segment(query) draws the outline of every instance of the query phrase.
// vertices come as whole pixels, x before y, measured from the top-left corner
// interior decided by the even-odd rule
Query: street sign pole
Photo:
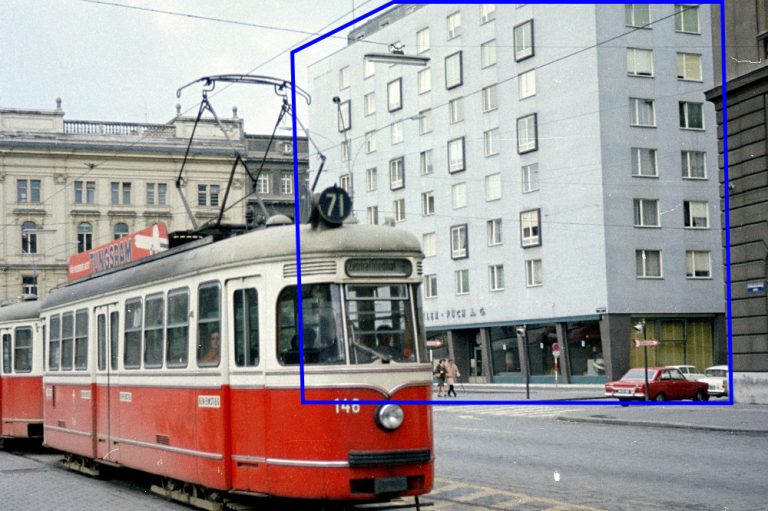
[[[647,349],[648,349],[647,345],[643,345],[644,353],[644,370],[645,386],[644,391],[645,397],[645,401],[649,401],[649,392],[648,369],[648,362]]]

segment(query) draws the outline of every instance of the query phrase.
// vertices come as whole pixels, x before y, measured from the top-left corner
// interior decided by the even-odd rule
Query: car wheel
[[[619,401],[620,405],[624,407],[629,406],[628,402],[629,400],[625,398],[619,398]]]
[[[657,394],[654,399],[656,401],[665,401],[665,396],[663,392],[661,392]]]
[[[701,390],[698,390],[693,398],[693,401],[704,401],[708,400],[708,395],[704,393],[704,391],[700,389]]]

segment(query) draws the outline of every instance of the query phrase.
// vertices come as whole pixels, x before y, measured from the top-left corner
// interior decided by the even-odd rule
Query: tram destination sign
[[[347,275],[351,277],[388,276],[407,277],[411,275],[412,271],[412,266],[410,261],[406,259],[378,258],[356,258],[346,260],[345,268]]]

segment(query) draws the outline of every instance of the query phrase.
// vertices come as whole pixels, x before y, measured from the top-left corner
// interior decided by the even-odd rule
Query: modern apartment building
[[[24,295],[43,296],[67,278],[67,261],[72,254],[97,246],[157,222],[164,222],[170,231],[186,231],[218,219],[237,151],[246,158],[254,178],[263,161],[264,170],[255,182],[239,166],[229,192],[223,222],[254,226],[276,212],[294,216],[294,183],[292,138],[283,136],[274,141],[268,151],[269,135],[247,135],[237,115],[223,121],[232,145],[211,119],[198,126],[184,173],[179,174],[195,120],[179,114],[167,124],[145,124],[67,120],[59,100],[54,110],[0,108],[0,210],[3,216],[0,240],[0,302]],[[299,139],[301,183],[306,180],[306,138]],[[178,178],[192,214],[188,215],[176,185]]]
[[[361,22],[349,33],[347,46],[310,66],[310,127],[328,143],[326,183],[335,182],[351,191],[358,220],[409,230],[423,241],[423,305],[434,357],[451,355],[473,381],[520,382],[525,357],[534,381],[553,381],[554,351],[559,351],[560,382],[597,382],[622,375],[626,368],[643,365],[643,351],[633,348],[633,338],[659,338],[661,346],[649,350],[650,364],[691,363],[701,367],[726,359],[715,112],[703,95],[713,84],[709,5],[492,5],[401,5]],[[408,55],[430,58],[425,66],[374,63],[365,55],[385,53],[391,44]]]
[[[721,48],[721,20],[725,22],[726,50],[728,55],[725,80],[717,66],[715,76],[715,87],[706,97],[716,105],[719,126],[723,124],[723,91],[727,91],[728,145],[728,186],[720,173],[721,197],[728,197],[731,286],[731,331],[733,347],[734,397],[738,401],[768,404],[768,296],[765,289],[768,276],[768,150],[766,146],[768,102],[768,0],[743,0],[724,3],[724,19],[716,12],[713,18],[713,48]],[[725,162],[721,143],[721,169]],[[718,133],[722,140],[723,129]],[[723,243],[727,240],[724,232]]]

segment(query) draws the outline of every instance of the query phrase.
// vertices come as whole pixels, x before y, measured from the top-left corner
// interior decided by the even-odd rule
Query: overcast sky
[[[189,116],[196,115],[201,94],[199,85],[186,89],[179,100],[175,95],[178,88],[202,76],[229,73],[252,73],[290,79],[289,48],[313,37],[305,32],[325,32],[352,19],[353,6],[357,16],[383,4],[383,0],[3,0],[0,18],[0,108],[54,109],[57,96],[62,98],[65,119],[163,123],[174,117],[177,102]],[[249,133],[271,132],[281,105],[269,88],[236,85],[211,97],[214,108],[221,117],[230,117],[236,105]],[[333,52],[344,44],[342,37],[322,42],[315,51],[318,57]],[[236,24],[157,12],[163,11],[244,23]],[[297,69],[301,87],[304,69]],[[261,28],[242,24],[271,26],[277,29]]]

